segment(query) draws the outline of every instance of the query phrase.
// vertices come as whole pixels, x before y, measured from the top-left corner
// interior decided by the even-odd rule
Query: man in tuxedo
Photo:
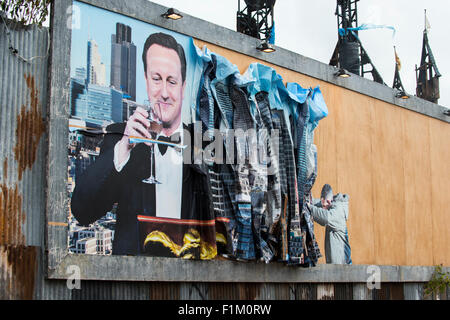
[[[214,220],[205,165],[199,165],[183,163],[183,155],[179,150],[159,144],[144,143],[130,144],[129,137],[152,138],[148,130],[150,126],[149,111],[138,107],[127,122],[109,125],[102,144],[99,158],[77,179],[71,202],[72,213],[81,225],[88,225],[101,217],[112,208],[113,204],[117,202],[117,217],[113,247],[113,254],[142,254],[144,250],[138,217],[154,217],[163,219]],[[163,33],[150,34],[146,41],[142,55],[148,99],[154,107],[154,115],[162,124],[160,135],[163,139],[191,146],[191,126],[183,125],[181,112],[186,81],[186,60],[183,47],[171,36]],[[160,184],[148,184],[141,181],[150,176],[151,154],[150,148],[154,148],[155,163],[153,169],[154,175]],[[191,152],[192,148],[188,147],[184,152]]]

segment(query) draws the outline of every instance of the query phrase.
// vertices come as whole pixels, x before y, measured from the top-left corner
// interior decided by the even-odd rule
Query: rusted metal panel
[[[153,300],[179,300],[180,298],[180,283],[168,283],[154,282],[149,284],[150,299]]]
[[[237,287],[235,283],[209,283],[208,288],[209,288],[208,292],[208,296],[210,300],[221,300],[219,299],[228,300],[238,300],[239,298],[239,292]]]
[[[403,300],[405,299],[404,288],[404,284],[400,283],[382,283],[380,284],[381,288],[379,289],[369,290],[371,295],[372,295],[373,300]]]
[[[290,292],[290,285],[287,283],[272,283],[274,284],[270,284],[274,287],[275,296],[275,300],[290,300],[291,297]]]
[[[46,91],[48,59],[47,45],[48,41],[48,29],[35,26],[25,27],[8,20],[4,23],[1,19],[0,24],[0,63],[2,71],[0,77],[0,147],[0,244],[31,246],[39,246],[43,245],[45,197],[44,189],[45,185],[45,156],[46,152],[45,139],[46,125],[45,125],[47,97]],[[12,54],[9,49],[10,45],[16,49],[19,55],[30,61],[25,61],[21,58]]]
[[[261,294],[262,283],[209,283],[208,288],[208,298],[212,300],[256,300]]]
[[[36,259],[39,248],[36,247],[15,245],[0,245],[0,299],[23,299],[30,300],[34,298],[35,283],[37,268],[37,263]]]
[[[341,283],[338,283],[334,284],[334,296],[335,300],[353,300],[353,285],[351,284]]]
[[[317,298],[317,285],[315,284],[308,283],[304,283],[302,284],[295,284],[292,288],[294,292],[294,299],[297,300],[316,300]]]
[[[35,26],[25,27],[7,20],[5,25],[2,19],[0,26],[0,63],[2,71],[0,75],[0,231],[1,260],[0,296],[12,299],[30,299],[42,297],[44,285],[44,269],[40,268],[41,248],[44,243],[45,182],[46,144],[46,111],[48,54],[47,50],[48,36],[48,29]],[[10,53],[9,45],[16,49],[21,58]],[[25,62],[22,58],[30,60]]]
[[[404,293],[403,284],[401,283],[381,283],[381,288],[372,290],[372,296],[374,300],[404,300]]]
[[[239,283],[235,285],[238,287],[239,296],[238,300],[254,300],[259,296],[261,288],[261,284],[259,283]]]
[[[389,299],[392,300],[404,300],[404,291],[403,284],[399,283],[391,283],[389,284],[390,290],[390,294]]]
[[[388,283],[381,283],[380,285],[380,289],[377,289],[369,290],[369,294],[371,295],[373,300],[389,300],[390,298],[390,287]]]

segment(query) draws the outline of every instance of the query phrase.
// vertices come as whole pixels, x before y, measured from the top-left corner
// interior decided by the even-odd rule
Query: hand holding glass
[[[150,102],[147,110],[149,115],[148,119],[150,123],[148,130],[152,138],[153,139],[157,139],[162,129],[162,123],[155,115],[154,105]],[[160,183],[155,177],[153,172],[153,168],[155,160],[154,151],[155,144],[153,142],[150,147],[151,149],[151,170],[150,177],[146,178],[147,179],[142,180],[142,182],[150,184],[160,184]]]

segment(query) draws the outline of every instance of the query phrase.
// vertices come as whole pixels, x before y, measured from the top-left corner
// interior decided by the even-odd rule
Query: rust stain
[[[34,76],[29,75],[24,75],[30,96],[30,108],[28,108],[24,105],[22,105],[20,113],[17,117],[16,140],[16,144],[14,148],[15,159],[18,161],[18,174],[19,182],[22,178],[23,173],[27,168],[31,168],[36,159],[36,155],[40,139],[45,130],[45,124],[42,118],[42,114],[39,102],[39,92],[36,88]]]
[[[155,282],[150,284],[150,300],[179,300],[180,298],[180,284],[178,283]]]
[[[22,209],[22,196],[20,193],[16,183],[13,188],[8,187],[5,183],[1,183],[0,186],[0,245],[5,244],[25,244],[25,238],[22,231],[22,225],[25,220],[25,215]]]
[[[209,283],[208,286],[208,298],[211,300],[238,300],[239,298],[239,291],[235,283],[227,282],[229,283]]]
[[[238,284],[239,292],[239,299],[242,300],[254,300],[258,297],[260,296],[260,292],[261,290],[262,284],[258,283],[240,283]]]
[[[210,283],[208,287],[208,295],[209,299],[214,300],[255,300],[260,296],[262,287],[262,283],[233,283]]]
[[[23,246],[8,246],[0,246],[0,275],[1,273],[0,281],[1,287],[5,289],[1,294],[5,295],[4,299],[18,299],[29,300],[33,299],[35,284],[35,280],[37,268],[37,247]]]

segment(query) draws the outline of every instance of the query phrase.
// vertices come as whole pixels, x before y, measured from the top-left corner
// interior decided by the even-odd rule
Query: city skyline
[[[119,23],[116,23],[116,33],[111,35],[111,56],[110,67],[111,71],[109,84],[107,84],[106,75],[106,67],[102,60],[97,42],[93,39],[87,40],[87,58],[85,67],[80,66],[75,68],[75,74],[71,79],[71,115],[86,122],[96,125],[104,127],[110,123],[117,122],[121,122],[128,119],[129,111],[128,100],[135,101],[136,97],[136,47],[132,42],[131,38],[132,30],[130,26]]]
[[[131,42],[136,47],[136,63],[135,70],[136,96],[133,101],[143,105],[148,98],[147,96],[143,63],[140,57],[146,39],[151,33],[162,32],[172,35],[184,48],[190,47],[190,37],[156,26],[131,18],[85,4],[80,2],[74,1],[74,5],[80,8],[80,22],[79,27],[72,29],[72,42],[71,51],[70,74],[73,79],[76,75],[76,70],[86,66],[87,56],[86,43],[90,40],[94,40],[98,46],[98,52],[105,67],[105,76],[107,80],[107,86],[110,86],[111,72],[111,60],[112,56],[111,43],[112,37],[117,31],[117,23],[130,27],[132,31]],[[190,84],[187,84],[186,92],[190,90]],[[188,100],[184,106],[189,109]],[[189,55],[185,59],[190,60]],[[188,74],[193,71],[187,70]]]

